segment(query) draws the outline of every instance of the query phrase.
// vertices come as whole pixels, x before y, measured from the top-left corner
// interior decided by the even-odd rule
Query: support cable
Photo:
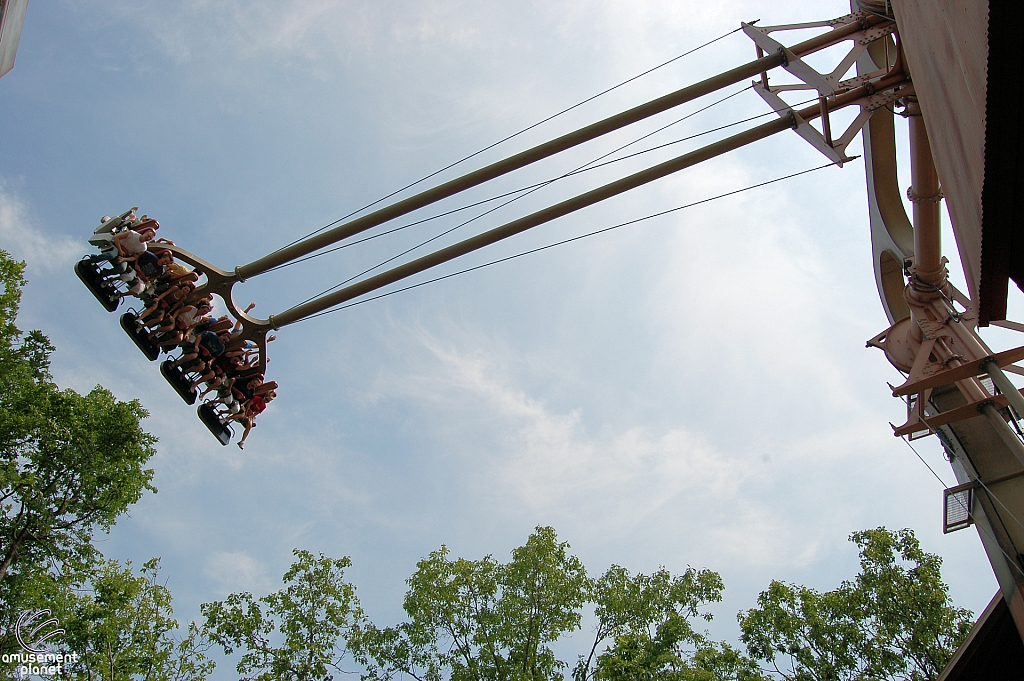
[[[910,442],[906,438],[905,436],[900,437],[914,453],[917,457],[940,483],[946,490],[949,486],[928,463]]]
[[[270,327],[276,329],[358,297],[420,272],[605,200],[786,130],[797,128],[798,121],[814,119],[821,109],[813,106],[796,111],[791,109],[778,119],[738,133],[583,193],[410,261],[331,293],[290,308],[277,315],[271,315],[267,322]],[[836,96],[834,110],[855,104],[869,92],[887,89],[905,82],[904,74],[894,74]]]
[[[311,315],[299,321],[304,321],[373,301],[481,269],[594,236],[662,216],[762,187],[834,166],[834,162],[783,176],[666,210],[566,239],[481,264],[404,287],[388,292],[343,305]]]
[[[430,188],[332,228],[275,253],[234,269],[234,281],[243,281],[276,266],[319,250],[351,236],[423,207],[619,129],[782,65],[790,54],[800,57],[828,47],[844,40],[869,26],[882,22],[878,18],[868,17],[838,26],[826,33],[795,45],[785,51],[776,52],[611,116]]]
[[[592,161],[577,168],[571,172],[539,184],[534,188],[504,202],[476,216],[443,231],[415,245],[360,272],[333,286],[302,301],[299,305],[302,305],[340,288],[345,285],[390,263],[461,228],[541,189],[564,177],[603,166],[638,154],[634,154],[614,161],[610,161],[596,166],[588,167],[592,163],[613,154],[629,145],[627,144]],[[756,119],[771,115],[775,111],[769,111],[747,119],[710,130],[676,141],[680,142]]]
[[[592,164],[674,124],[672,123],[603,155],[561,176],[510,193],[526,192],[421,242],[310,297],[298,304],[302,305],[339,288],[381,267],[453,232],[458,229],[502,208],[560,179],[598,168],[652,151],[771,115],[785,110],[771,110],[764,113],[689,136],[633,154],[595,165]],[[368,240],[373,237],[368,238],[308,256],[304,260],[335,251],[349,245]],[[413,223],[376,235],[382,236],[419,223]],[[718,102],[741,93],[750,88],[745,88]],[[797,106],[818,100],[814,98],[796,105]],[[694,115],[714,104],[690,114]]]
[[[586,164],[557,177],[500,194],[391,229],[328,249],[314,253],[269,269],[267,272],[271,272],[334,252],[415,226],[497,200],[546,186],[558,180],[640,154],[655,150],[667,145],[656,147],[595,166],[591,166],[605,158],[709,109],[752,88],[748,86],[680,118],[594,159]],[[748,119],[679,139],[669,144],[674,144],[768,115],[771,111]],[[801,106],[817,98],[794,105]],[[335,286],[318,295],[334,290]],[[463,226],[470,221],[458,225]],[[377,265],[368,272],[381,265]],[[482,217],[485,213],[476,217]]]
[[[984,532],[992,541],[1004,556],[1009,564],[1024,577],[1024,569],[1012,558],[1007,554],[991,531],[979,525],[975,521],[975,526],[980,532]],[[913,446],[905,436],[900,437],[911,449],[917,457],[940,483],[944,489],[950,488]],[[979,479],[974,481],[984,488],[991,498],[995,500],[1010,516],[1017,524],[1024,528],[1024,526],[987,486]],[[962,500],[957,502],[961,504],[961,509],[965,511],[969,516],[973,518],[973,514],[971,509],[964,508]]]
[[[349,237],[418,209],[589,141],[746,79],[782,63],[783,53],[763,57],[754,61],[576,130],[415,194],[353,219],[268,256],[235,268],[236,279],[243,280],[257,275],[273,267],[321,249]]]
[[[619,179],[468,238],[349,285],[339,290],[286,310],[278,315],[271,315],[268,321],[272,328],[278,328],[438,265],[605,200],[765,138],[793,128],[798,117],[794,114],[752,128]]]
[[[587,98],[476,151],[454,162],[376,200],[352,212],[277,249],[272,253],[277,253],[289,247],[336,225],[396,195],[446,171],[491,149],[598,98],[689,55],[713,44],[741,30],[742,26],[704,43],[658,65]]]

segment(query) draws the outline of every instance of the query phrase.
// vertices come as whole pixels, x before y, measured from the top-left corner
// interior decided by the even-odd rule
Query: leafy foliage
[[[687,644],[692,640],[687,634],[690,625],[680,617],[671,614],[657,629],[653,636],[629,635],[617,638],[614,645],[600,656],[593,678],[610,681],[767,681],[755,661],[727,644],[700,640],[696,648],[687,649]]]
[[[353,587],[344,581],[344,569],[350,566],[349,558],[334,559],[320,555],[316,557],[306,551],[294,550],[296,560],[282,578],[287,588],[259,599],[246,592],[229,595],[225,601],[202,604],[201,609],[207,620],[203,632],[229,655],[240,649],[245,650],[236,668],[244,681],[306,681],[332,679],[331,669],[338,670],[344,651],[343,638],[360,615]],[[273,643],[274,638],[283,640],[279,646]]]
[[[662,569],[651,575],[631,575],[623,568],[614,566],[598,579],[589,579],[582,564],[550,527],[538,527],[525,544],[512,552],[512,561],[502,564],[489,555],[479,560],[450,559],[448,548],[443,547],[418,563],[403,605],[410,620],[382,630],[367,621],[355,628],[349,642],[356,659],[366,667],[365,679],[384,680],[406,675],[422,681],[508,681],[561,679],[569,664],[557,658],[550,644],[581,627],[583,606],[594,603],[598,622],[589,655],[579,659],[571,674],[575,680],[664,678],[663,671],[683,665],[683,646],[707,645],[703,636],[694,632],[688,618],[710,616],[699,611],[702,604],[721,599],[722,578],[712,571],[690,569],[678,577]],[[597,654],[601,646],[614,638],[615,643],[608,653]]]
[[[80,680],[125,681],[144,679],[148,681],[203,681],[214,668],[214,663],[204,655],[210,644],[203,639],[195,624],[190,623],[185,637],[179,641],[171,634],[179,626],[172,616],[170,591],[158,582],[159,560],[153,559],[143,565],[138,576],[133,575],[130,561],[123,567],[115,561],[104,560],[97,562],[88,583],[74,585],[61,609],[55,612],[65,630],[64,642],[68,650],[80,654],[78,661],[69,665],[66,671],[71,678]]]
[[[236,647],[248,650],[237,669],[252,680],[329,678],[328,669],[337,669],[346,645],[368,681],[385,681],[408,677],[421,681],[546,681],[565,678],[569,665],[555,654],[553,644],[581,627],[583,608],[592,604],[596,621],[593,643],[571,670],[572,681],[839,681],[861,679],[924,681],[934,680],[970,627],[971,613],[952,607],[941,579],[939,557],[924,552],[911,531],[868,530],[850,537],[860,548],[861,574],[827,593],[775,581],[759,596],[758,607],[739,614],[745,651],[709,639],[693,622],[712,619],[705,606],[720,601],[724,587],[717,572],[689,568],[677,576],[662,568],[648,575],[613,566],[595,580],[550,527],[538,527],[505,564],[488,555],[478,560],[453,559],[445,546],[423,558],[410,578],[403,606],[408,619],[392,627],[377,627],[364,616],[341,570],[349,564],[301,552],[284,581],[301,583],[257,601],[248,593],[231,595],[225,602],[204,605],[209,635],[231,654]]]
[[[143,467],[155,453],[155,438],[141,429],[140,420],[148,415],[137,401],[121,402],[99,385],[84,397],[71,390],[62,390],[53,382],[48,366],[53,347],[40,331],[22,333],[16,325],[24,278],[24,263],[15,262],[6,252],[0,250],[0,621],[0,631],[9,632],[11,621],[21,607],[30,607],[34,597],[59,588],[61,574],[84,572],[99,555],[91,542],[96,529],[107,530],[147,489],[155,491],[151,483],[153,472]],[[0,638],[0,650],[11,649],[10,635]]]
[[[582,562],[567,553],[568,545],[558,541],[553,529],[541,526],[528,539],[525,545],[513,550],[511,562],[502,565],[489,555],[479,560],[449,559],[449,550],[443,546],[418,563],[403,604],[410,621],[382,630],[365,621],[349,641],[357,660],[367,667],[367,679],[390,679],[401,674],[424,680],[515,679],[556,679],[566,664],[557,659],[549,645],[565,633],[580,628],[580,609],[586,599],[589,583]]]
[[[752,657],[772,664],[779,676],[793,681],[863,679],[903,679],[925,681],[937,679],[947,661],[970,630],[972,613],[952,605],[941,577],[941,558],[923,551],[912,530],[891,531],[879,528],[852,534],[851,540],[859,546],[861,572],[853,582],[843,582],[837,589],[825,593],[776,581],[758,597],[758,607],[739,615],[742,637]]]
[[[348,642],[356,659],[366,667],[365,679],[388,680],[405,675],[423,681],[494,681],[561,678],[568,665],[556,658],[550,644],[580,627],[582,607],[592,603],[597,621],[589,654],[580,657],[571,674],[574,681],[766,681],[774,677],[795,681],[836,681],[860,679],[934,680],[971,626],[971,613],[951,606],[937,556],[923,551],[911,530],[891,532],[883,528],[856,533],[850,538],[860,548],[861,570],[857,577],[826,593],[775,581],[759,596],[758,607],[739,614],[745,651],[715,640],[694,628],[694,621],[712,619],[704,606],[721,600],[724,585],[717,572],[689,568],[679,576],[662,569],[646,576],[615,565],[593,580],[551,528],[539,527],[506,565],[489,556],[479,560],[451,559],[445,546],[421,561],[409,581],[404,607],[409,619],[393,627],[379,628],[365,621],[353,628]]]
[[[700,607],[707,603],[720,601],[724,587],[720,575],[712,571],[688,568],[683,575],[673,576],[663,568],[649,575],[639,574],[632,577],[624,567],[613,566],[592,584],[591,593],[598,622],[592,647],[587,658],[581,658],[572,675],[576,681],[592,679],[632,679],[663,678],[666,673],[677,672],[683,668],[689,651],[709,646],[706,638],[692,628],[690,618],[712,619],[710,613],[700,613]],[[611,638],[612,646],[596,658],[596,667],[592,664],[598,648]]]

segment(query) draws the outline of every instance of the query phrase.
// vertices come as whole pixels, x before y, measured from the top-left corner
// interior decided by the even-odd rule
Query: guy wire
[[[456,225],[360,272],[302,301],[298,305],[302,305],[339,288],[403,256],[453,232],[458,229],[502,208],[549,185],[558,180],[599,166],[588,167],[600,160],[623,149],[653,133],[646,135],[601,156],[563,175],[533,186],[523,193],[470,219]],[[779,112],[784,110],[771,110],[764,113],[680,139],[668,144],[673,144],[717,131]],[[726,97],[691,114],[693,115],[729,98]],[[306,257],[313,257],[340,249],[342,247],[336,247],[327,251]],[[600,165],[605,165],[637,155],[633,154]],[[644,153],[669,145],[665,144],[639,153]],[[729,97],[739,94],[750,88],[744,88]],[[676,121],[660,129],[668,127],[680,121]]]
[[[673,144],[688,140],[767,115],[764,114],[679,139],[669,143],[598,165],[592,165],[603,159],[674,125],[709,109],[750,89],[748,85],[742,89],[726,96],[613,150],[604,154],[577,168],[559,176],[484,199],[394,228],[323,250],[271,268],[267,272],[278,270],[331,253],[421,224],[506,197],[541,188],[562,179],[590,170]],[[463,226],[472,221],[467,221],[458,226]],[[336,286],[323,292],[333,291]],[[817,99],[795,105],[801,105]],[[489,213],[482,213],[478,218]],[[511,202],[506,202],[501,207]]]
[[[976,527],[987,535],[996,545],[1007,560],[1008,563],[1024,576],[1024,569],[1004,551],[990,531],[975,523]],[[900,437],[911,449],[917,457],[940,483],[945,490],[949,487],[913,446],[906,437]],[[994,499],[1003,507],[1014,521],[1023,528],[1024,527],[1021,523],[986,485],[981,480],[976,480],[989,494]],[[958,501],[965,512],[973,518],[973,514],[970,509],[964,508],[963,502]]]
[[[692,54],[741,30],[740,27],[702,44],[660,64],[585,99],[474,152],[452,163],[347,214],[338,219],[299,238],[277,249],[272,253],[276,253],[334,226],[349,218],[431,178],[483,153],[497,146],[596,99],[614,90],[687,56]]]
[[[504,262],[617,229],[723,198],[834,166],[834,162],[790,174],[673,208],[566,239],[481,264],[368,298],[343,305],[311,315],[297,321],[304,321],[396,294]]]

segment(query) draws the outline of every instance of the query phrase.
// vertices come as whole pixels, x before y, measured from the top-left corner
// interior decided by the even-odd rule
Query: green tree
[[[246,592],[231,594],[225,601],[201,604],[201,609],[206,619],[203,632],[229,655],[238,650],[246,650],[235,668],[245,681],[307,681],[332,679],[331,669],[338,670],[344,653],[344,641],[354,621],[361,616],[353,587],[344,581],[344,569],[351,565],[349,558],[333,559],[320,554],[317,558],[307,551],[294,550],[296,560],[283,577],[286,588],[259,599]]]
[[[34,606],[31,599],[59,588],[62,573],[84,571],[99,555],[91,541],[96,529],[106,530],[148,489],[153,491],[151,470],[143,467],[154,454],[155,439],[141,428],[140,422],[147,414],[137,401],[121,402],[99,385],[87,395],[61,389],[53,382],[48,366],[53,347],[40,331],[21,332],[16,325],[24,278],[24,263],[15,262],[6,252],[0,250],[0,621],[0,631],[10,632],[12,620],[21,608]],[[13,649],[10,634],[0,637],[0,652]]]
[[[825,593],[776,581],[758,597],[758,607],[739,614],[742,637],[751,656],[772,665],[779,676],[794,681],[838,681],[864,678],[921,681],[936,680],[947,661],[971,629],[972,613],[953,606],[941,577],[941,557],[923,551],[912,530],[891,531],[879,528],[852,534],[850,539],[859,546],[861,572],[855,579]]]
[[[689,635],[690,625],[681,617],[670,615],[657,628],[653,635],[634,634],[618,637],[613,645],[599,657],[593,678],[604,681],[766,681],[768,677],[763,674],[756,662],[728,644],[711,642],[698,635],[697,642]]]
[[[538,527],[505,564],[488,555],[479,560],[453,559],[444,545],[418,562],[403,603],[407,620],[391,627],[377,627],[365,617],[341,571],[348,563],[302,553],[285,580],[319,569],[318,576],[302,578],[303,588],[284,600],[280,592],[256,601],[250,594],[231,595],[226,602],[203,605],[208,630],[230,655],[237,646],[248,649],[237,669],[249,679],[319,679],[338,666],[344,646],[364,668],[364,681],[385,681],[408,677],[421,681],[552,681],[564,678],[569,666],[554,653],[555,642],[580,628],[584,608],[592,604],[596,621],[593,642],[571,671],[572,681],[757,681],[934,680],[971,625],[971,613],[952,606],[940,574],[941,560],[921,549],[911,530],[891,532],[883,528],[856,533],[850,538],[860,548],[861,574],[827,593],[774,581],[758,600],[758,607],[738,614],[746,651],[712,640],[693,623],[712,620],[706,605],[721,601],[724,586],[719,573],[691,568],[676,576],[663,568],[647,576],[614,565],[594,580],[551,527]],[[283,647],[271,644],[276,627],[286,634]],[[285,607],[284,602],[306,602],[305,607]]]
[[[580,628],[584,606],[594,604],[597,621],[589,654],[580,658],[571,673],[573,680],[669,678],[664,673],[685,668],[695,649],[714,647],[690,626],[690,617],[711,618],[700,606],[721,599],[722,583],[718,573],[690,568],[678,577],[663,569],[649,575],[631,575],[625,568],[613,566],[596,580],[588,577],[584,567],[550,527],[538,527],[523,546],[513,550],[511,562],[501,563],[489,555],[479,560],[451,559],[445,546],[418,563],[403,605],[409,620],[393,627],[379,628],[365,621],[355,628],[349,642],[357,660],[367,668],[366,679],[383,680],[406,675],[422,681],[514,681],[562,679],[569,665],[556,657],[551,645],[561,637]],[[724,652],[716,659],[717,668],[727,668],[730,658]],[[718,678],[693,676],[676,678]],[[611,649],[601,652],[610,641]],[[705,667],[712,668],[710,657]]]
[[[759,595],[757,607],[740,615],[742,638],[753,658],[771,663],[778,675],[795,681],[857,679],[878,671],[874,653],[866,645],[856,594],[849,583],[823,594],[806,587],[772,581],[768,589]]]
[[[364,621],[348,640],[356,659],[367,668],[366,679],[389,679],[405,674],[417,680],[432,681],[448,678],[453,681],[561,679],[560,671],[568,665],[557,659],[549,644],[580,626],[580,611],[588,596],[589,581],[581,561],[568,554],[568,544],[559,541],[552,527],[538,527],[525,544],[512,552],[512,561],[502,564],[489,555],[479,560],[449,559],[449,550],[443,546],[418,563],[403,604],[409,620],[396,626],[382,629]]]
[[[640,681],[663,679],[694,681],[713,681],[731,679],[752,680],[762,678],[754,662],[726,644],[716,644],[694,629],[690,619],[712,620],[711,613],[700,610],[703,605],[721,600],[724,586],[719,574],[710,570],[689,568],[681,575],[674,576],[663,568],[650,575],[638,574],[632,577],[623,567],[613,566],[591,587],[597,622],[595,638],[588,656],[579,660],[573,675],[575,680]],[[611,644],[605,651],[595,656],[600,647],[611,639]]]
[[[185,636],[179,640],[173,636],[178,624],[172,617],[170,589],[158,582],[159,560],[154,558],[143,565],[138,576],[133,573],[130,560],[123,567],[116,561],[103,559],[94,562],[88,582],[73,585],[65,593],[67,598],[58,606],[52,606],[64,629],[64,648],[79,655],[78,661],[66,665],[68,677],[81,681],[203,681],[216,665],[204,655],[210,644],[202,636],[194,623],[190,623]]]

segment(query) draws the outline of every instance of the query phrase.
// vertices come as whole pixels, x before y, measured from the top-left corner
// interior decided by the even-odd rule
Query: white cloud
[[[216,583],[218,587],[225,591],[247,591],[258,596],[270,589],[270,581],[267,577],[265,565],[243,551],[229,552],[222,551],[211,554],[204,569],[205,576]]]
[[[266,55],[293,57],[314,61],[329,59],[348,60],[354,54],[379,54],[424,43],[443,44],[456,49],[479,45],[481,38],[477,23],[491,18],[489,14],[474,11],[471,2],[425,2],[411,4],[396,2],[377,2],[373,3],[296,0],[281,2],[212,2],[193,0],[170,7],[162,3],[126,3],[113,11],[122,19],[133,20],[161,44],[167,55],[181,63],[226,52],[236,58],[246,59]]]
[[[0,245],[17,259],[26,261],[30,268],[38,268],[47,274],[66,267],[87,250],[86,246],[75,241],[64,235],[54,234],[45,234],[23,200],[0,180]]]
[[[804,566],[818,558],[825,547],[812,538],[822,533],[809,530],[809,525],[821,526],[845,519],[841,507],[828,516],[810,520],[795,508],[809,501],[805,497],[780,504],[774,493],[781,482],[761,458],[751,462],[746,452],[729,453],[713,445],[699,429],[680,425],[659,431],[637,425],[618,431],[609,428],[589,429],[580,409],[556,410],[518,386],[523,380],[509,349],[487,341],[472,333],[461,335],[448,327],[442,339],[419,329],[403,354],[416,359],[393,372],[380,376],[373,390],[373,399],[409,400],[427,406],[436,436],[453,447],[442,463],[467,489],[465,495],[490,513],[519,515],[555,525],[562,532],[594,543],[643,535],[673,537],[669,544],[659,548],[663,560],[689,555],[714,566],[742,558],[746,565]],[[801,457],[819,443],[796,438],[784,444],[786,457]]]

